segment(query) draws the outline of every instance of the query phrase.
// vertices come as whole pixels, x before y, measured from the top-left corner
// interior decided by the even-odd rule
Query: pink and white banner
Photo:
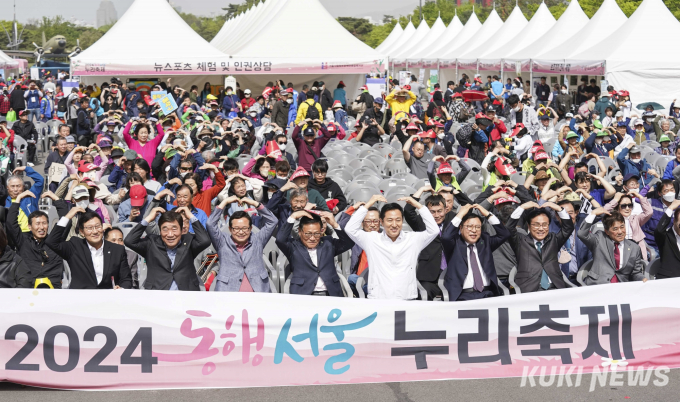
[[[0,293],[0,337],[0,380],[42,387],[66,389],[142,389],[248,387],[510,377],[518,377],[539,367],[587,373],[613,369],[633,371],[657,366],[680,367],[680,278],[657,281],[613,284],[493,298],[467,302],[434,302],[354,299],[273,294],[112,290],[99,291],[3,289]]]
[[[605,75],[605,61],[578,61],[559,59],[561,60],[532,60],[533,73],[557,74],[574,75]]]

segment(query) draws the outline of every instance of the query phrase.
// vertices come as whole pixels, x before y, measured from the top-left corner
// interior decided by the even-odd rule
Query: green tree
[[[336,19],[342,26],[356,37],[361,40],[365,42],[367,37],[371,32],[374,28],[374,25],[370,23],[367,19],[362,18],[344,17],[340,17]]]
[[[211,41],[217,34],[227,20],[226,14],[225,16],[209,17],[199,16],[187,13],[179,13],[183,20],[206,41]]]
[[[366,44],[374,48],[378,46],[387,38],[394,28],[398,21],[394,19],[389,22],[379,26],[375,26],[370,33],[369,33],[364,41]]]

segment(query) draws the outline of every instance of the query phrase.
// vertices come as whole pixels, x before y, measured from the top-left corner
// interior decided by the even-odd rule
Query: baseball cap
[[[510,160],[504,157],[498,157],[495,162],[494,164],[499,173],[504,176],[509,176],[515,173],[517,173],[516,172],[515,168],[511,165]]]
[[[112,157],[110,158],[118,158],[123,156],[124,155],[124,151],[120,148],[116,147],[117,148],[113,148],[110,156]]]
[[[21,116],[28,115],[29,113],[29,111],[27,110],[24,110],[20,111],[18,115]]]
[[[289,180],[293,180],[300,177],[308,177],[310,176],[308,172],[303,168],[302,167],[298,167],[292,175]]]
[[[142,185],[138,184],[132,186],[129,193],[131,206],[135,207],[139,207],[143,206],[146,199],[147,193],[146,188]]]
[[[495,107],[491,105],[489,105],[486,109],[487,112],[492,112],[496,113],[496,111],[497,111]]]
[[[662,142],[670,142],[670,138],[666,135],[662,135],[659,140],[660,144]]]
[[[342,105],[340,101],[339,100],[335,100],[332,106],[332,108],[336,109],[334,108],[342,108]]]
[[[303,132],[303,135],[308,136],[315,136],[316,134],[316,133],[311,127],[307,127]]]
[[[571,113],[566,113],[565,117],[569,118],[573,118],[575,116]]]
[[[617,123],[617,126],[620,127],[624,127],[628,124],[625,123],[627,122],[621,121]]]
[[[453,172],[454,172],[452,168],[449,164],[444,162],[443,164],[442,162],[437,170],[437,175],[442,174],[453,174]]]
[[[75,138],[72,136],[70,135],[66,137],[67,143],[76,143]]]
[[[408,124],[405,130],[407,131],[412,130],[419,130],[419,127],[413,122],[412,122]]]
[[[112,143],[107,139],[101,139],[103,140],[99,141],[97,145],[101,148],[103,148],[112,147]]]
[[[602,123],[598,120],[596,119],[592,121],[594,127],[598,129],[602,129],[603,127]]]
[[[615,117],[623,117],[623,112],[621,111],[617,111],[617,114],[616,112]]]
[[[335,132],[336,130],[336,128],[334,124],[329,123],[327,127],[327,131],[331,132]]]
[[[90,194],[88,189],[84,186],[83,185],[79,185],[74,188],[74,189],[72,193],[72,198],[75,200],[85,197],[89,197]]]
[[[634,178],[638,180],[640,179],[640,176],[634,173],[630,173],[626,175],[625,175],[623,179],[623,183],[625,183],[629,180],[633,178]]]
[[[109,120],[108,122],[107,120],[107,125],[110,126],[114,126],[118,125],[118,122],[114,120]]]
[[[87,161],[82,160],[79,162],[78,171],[80,172],[84,172],[82,173],[88,172],[94,170],[98,170],[102,169],[98,166],[92,163],[88,163]]]
[[[596,137],[603,137],[608,136],[611,134],[608,131],[604,130],[597,132]]]
[[[634,126],[641,125],[645,124],[644,123],[644,121],[642,119],[638,118],[634,120]]]
[[[639,146],[635,145],[629,149],[629,154],[637,153],[641,153],[641,150]]]
[[[432,130],[428,130],[419,134],[419,137],[424,138],[436,139],[436,134]]]
[[[245,89],[244,94],[250,94],[252,93],[250,89]]]
[[[514,197],[508,196],[506,197],[505,197],[494,200],[494,206],[496,206],[505,203],[512,202],[510,203],[514,203],[516,202]]]
[[[138,156],[136,151],[129,149],[125,151],[123,156],[128,160],[133,160],[137,158],[137,156]]]
[[[548,159],[549,157],[549,155],[542,149],[541,148],[534,156],[534,161],[539,160]]]
[[[543,115],[542,115],[538,118],[541,120],[549,120],[550,118],[551,117],[546,114]]]
[[[384,103],[382,98],[380,97],[374,99],[374,103],[382,105]]]

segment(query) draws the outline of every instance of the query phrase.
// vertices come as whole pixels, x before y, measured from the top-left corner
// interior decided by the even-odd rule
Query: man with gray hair
[[[18,217],[18,221],[21,228],[22,232],[30,232],[28,217],[31,213],[39,210],[38,204],[44,185],[44,178],[30,166],[20,166],[15,169],[12,176],[7,179],[7,186],[8,196],[4,207],[8,209],[11,205],[24,190],[24,178],[20,173],[25,171],[26,175],[34,181],[33,186],[29,190],[35,197],[28,196],[22,199],[20,203],[20,209]]]

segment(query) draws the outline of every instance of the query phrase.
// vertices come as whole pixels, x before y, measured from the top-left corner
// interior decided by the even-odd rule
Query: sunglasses
[[[618,206],[622,209],[631,209],[633,208],[633,204],[631,203],[627,204],[621,204]]]

